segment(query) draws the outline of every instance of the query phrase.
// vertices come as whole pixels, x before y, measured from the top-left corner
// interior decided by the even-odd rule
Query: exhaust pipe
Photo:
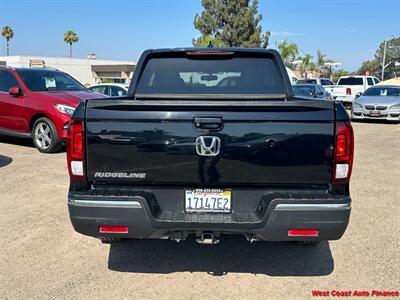
[[[251,243],[259,241],[261,241],[261,237],[258,235],[256,235],[244,234],[247,241],[249,241]]]
[[[207,245],[213,244],[217,244],[219,243],[219,239],[214,238],[214,235],[211,233],[202,233],[196,240],[197,243],[202,244],[209,244]]]

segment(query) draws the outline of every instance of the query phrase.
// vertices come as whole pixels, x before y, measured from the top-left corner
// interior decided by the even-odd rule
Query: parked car
[[[67,130],[67,125],[74,110],[77,104],[83,99],[97,98],[106,96],[88,90],[82,85],[68,74],[57,70],[42,68],[22,68],[0,67],[0,133],[3,134],[23,137],[32,138],[34,144],[40,152],[49,153],[59,151],[62,147],[66,137]]]
[[[115,97],[126,96],[126,95],[128,91],[129,85],[120,83],[106,83],[102,84],[99,84],[89,87],[89,90],[91,90],[95,92],[104,94],[111,97]]]
[[[353,157],[353,132],[349,117],[342,104],[332,101],[296,97],[279,53],[274,50],[237,48],[181,48],[144,51],[139,61],[127,97],[112,99],[89,100],[81,103],[75,111],[69,126],[67,153],[70,182],[68,204],[71,222],[77,232],[109,242],[124,238],[168,238],[179,242],[192,234],[199,244],[216,244],[224,234],[242,234],[250,241],[304,241],[337,240],[345,233],[351,210],[349,188]],[[225,86],[218,85],[218,76],[228,78],[234,75],[238,79]]]
[[[316,84],[297,84],[293,85],[294,94],[295,96],[304,97],[316,98],[320,99],[331,100],[331,94],[327,93],[323,86]]]
[[[367,89],[375,84],[379,83],[379,79],[375,77],[371,76],[343,76],[339,78],[336,86],[327,87],[327,91],[331,94],[334,100],[341,102],[347,106],[351,104],[354,100],[356,96],[361,94]]]
[[[289,79],[292,85],[296,84],[298,80],[295,74],[292,70],[287,67],[286,66],[286,70],[289,77]]]
[[[325,87],[326,86],[333,86],[334,84],[330,79],[326,78],[302,78],[297,81],[298,84],[317,84]]]
[[[353,102],[351,115],[353,120],[362,119],[380,119],[389,121],[393,121],[400,122],[400,86],[390,85],[377,85],[368,89],[359,97]]]

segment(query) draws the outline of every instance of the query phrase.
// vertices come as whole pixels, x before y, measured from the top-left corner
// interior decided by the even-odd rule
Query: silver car
[[[368,89],[360,96],[356,98],[352,105],[352,110],[351,115],[353,120],[362,119],[377,119],[382,120],[395,121],[400,122],[400,86],[390,85],[376,85]]]

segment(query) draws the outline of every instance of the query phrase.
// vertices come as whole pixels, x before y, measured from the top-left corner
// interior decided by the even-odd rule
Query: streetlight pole
[[[385,63],[386,53],[387,39],[385,39],[384,48],[383,54],[382,69],[381,81],[385,80],[384,79]]]

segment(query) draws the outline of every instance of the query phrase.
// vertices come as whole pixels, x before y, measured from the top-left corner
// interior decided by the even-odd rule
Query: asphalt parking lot
[[[354,123],[356,149],[351,189],[353,208],[350,224],[343,238],[339,241],[325,242],[315,247],[307,247],[283,243],[269,243],[263,242],[250,244],[241,237],[230,237],[213,246],[197,244],[192,240],[179,243],[155,240],[133,240],[105,246],[95,239],[83,236],[74,232],[69,222],[66,201],[68,177],[64,153],[50,155],[40,154],[28,140],[0,137],[0,201],[1,217],[0,298],[11,299],[78,298],[193,299],[197,298],[218,299],[301,299],[312,298],[311,290],[398,290],[400,283],[400,125],[379,123]]]

